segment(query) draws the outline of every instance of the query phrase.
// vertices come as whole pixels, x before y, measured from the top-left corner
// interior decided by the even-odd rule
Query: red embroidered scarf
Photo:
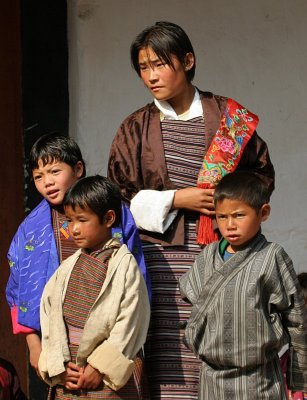
[[[236,102],[232,99],[228,99],[225,111],[222,117],[219,128],[214,136],[209,148],[205,156],[198,176],[197,187],[202,188],[215,188],[223,176],[234,171],[238,164],[244,151],[246,145],[252,136],[258,124],[258,117]],[[199,244],[208,244],[218,239],[217,233],[213,231],[212,222],[212,218],[205,215],[201,214],[199,223],[197,239]]]

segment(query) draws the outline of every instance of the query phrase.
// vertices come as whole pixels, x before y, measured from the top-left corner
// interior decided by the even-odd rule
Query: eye
[[[58,169],[54,169],[53,171],[52,169],[52,174],[56,175],[62,170]]]
[[[239,213],[235,215],[237,216],[235,217],[240,218],[242,218],[246,215],[242,213]]]
[[[140,67],[139,65],[140,71],[144,71],[148,70],[148,66],[146,65],[141,65]]]
[[[33,177],[34,181],[37,181],[41,179],[41,176],[39,175],[37,175]]]
[[[225,220],[227,218],[223,215],[217,215],[217,219],[221,220]]]

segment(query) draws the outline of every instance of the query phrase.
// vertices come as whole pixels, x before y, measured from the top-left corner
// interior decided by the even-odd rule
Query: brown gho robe
[[[150,103],[127,117],[118,130],[111,146],[108,169],[108,174],[112,181],[118,184],[125,199],[129,202],[137,192],[144,189],[163,190],[177,189],[168,176],[161,133],[160,112],[154,103]],[[255,132],[246,147],[237,169],[244,170],[251,170],[263,177],[272,193],[274,186],[274,169],[270,159],[266,143]],[[206,135],[205,140],[206,149],[208,149],[214,135],[219,127],[221,118],[224,112],[228,98],[215,95],[209,92],[199,92],[204,112],[204,118]],[[184,227],[183,212],[179,212],[174,222],[164,234],[141,231],[141,239],[164,245],[184,245]]]

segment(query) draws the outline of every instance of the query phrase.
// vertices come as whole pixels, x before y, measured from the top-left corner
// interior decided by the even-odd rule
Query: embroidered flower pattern
[[[203,161],[203,164],[198,177],[198,184],[205,184],[209,187],[215,187],[220,180],[220,179],[228,173],[233,171],[238,163],[243,150],[249,138],[253,133],[259,118],[229,98],[227,105],[227,107],[219,128],[214,137],[207,153]]]
[[[25,246],[25,250],[29,251],[33,251],[35,247],[34,246],[30,244],[26,244]]]
[[[19,308],[22,312],[26,313],[28,310],[28,308],[24,306],[19,306]]]
[[[122,233],[120,232],[114,232],[113,235],[114,239],[115,238],[121,239],[122,237]]]
[[[206,169],[203,176],[204,182],[208,182],[213,186],[217,185],[217,184],[219,181],[220,177],[223,172],[223,167],[220,165],[211,164],[206,162],[205,161],[206,167]]]
[[[230,154],[234,154],[234,143],[230,140],[226,138],[217,138],[217,142],[219,145],[220,150],[222,150],[224,152],[229,152]]]

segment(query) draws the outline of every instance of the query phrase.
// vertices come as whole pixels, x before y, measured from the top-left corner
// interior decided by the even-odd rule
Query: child
[[[236,172],[225,176],[217,186],[214,196],[217,223],[222,237],[221,241],[206,246],[197,258],[192,269],[181,278],[180,285],[182,296],[192,303],[193,308],[185,330],[185,340],[187,345],[202,361],[200,380],[199,399],[260,399],[281,400],[286,399],[286,395],[279,361],[278,352],[287,341],[290,346],[291,360],[288,364],[287,379],[289,386],[295,390],[307,390],[307,372],[305,368],[307,361],[307,317],[302,292],[289,257],[280,245],[268,242],[261,232],[261,223],[268,219],[270,213],[269,196],[266,186],[260,177],[250,172]]]
[[[55,388],[54,392],[55,398],[87,398],[100,399],[111,398],[128,399],[139,399],[137,389],[132,376],[134,365],[133,360],[145,341],[149,322],[150,310],[146,286],[136,261],[125,245],[121,245],[118,239],[112,237],[112,226],[119,224],[121,211],[121,196],[118,187],[106,178],[99,176],[95,176],[82,179],[73,185],[66,195],[63,203],[69,226],[69,231],[79,250],[62,263],[45,287],[41,304],[42,352],[39,361],[40,372],[43,379]]]
[[[152,278],[153,293],[152,304],[152,320],[145,348],[146,360],[148,367],[151,399],[190,399],[197,398],[200,363],[190,351],[182,345],[180,325],[189,313],[189,306],[181,300],[177,281],[193,264],[195,257],[201,251],[204,233],[213,233],[211,229],[200,229],[205,216],[214,216],[213,185],[207,186],[206,178],[215,180],[223,168],[221,161],[223,155],[228,154],[227,169],[232,168],[252,170],[262,175],[271,192],[274,187],[274,171],[266,144],[255,131],[258,118],[231,99],[205,91],[198,90],[193,83],[196,66],[195,52],[187,33],[179,26],[169,21],[160,21],[141,31],[132,42],[130,50],[131,62],[136,72],[150,93],[153,101],[134,112],[123,121],[116,134],[110,152],[108,171],[110,179],[119,185],[123,196],[131,205],[131,212],[140,231],[147,266]],[[225,119],[230,129],[226,139],[220,140],[220,132],[224,131]],[[211,170],[207,171],[203,167],[209,164]]]
[[[85,176],[86,171],[81,152],[77,144],[73,139],[63,136],[48,134],[38,139],[31,149],[29,160],[29,164],[37,190],[44,198],[40,204],[29,214],[19,228],[13,240],[8,253],[8,257],[10,265],[10,276],[7,286],[6,293],[12,316],[13,333],[25,333],[30,355],[30,362],[33,368],[38,372],[38,360],[41,349],[39,333],[40,329],[39,306],[41,297],[45,284],[58,267],[60,263],[76,251],[77,247],[69,235],[67,222],[63,210],[62,203],[66,190],[81,177]],[[123,235],[122,239],[136,256],[139,264],[145,272],[140,240],[132,218],[127,207],[123,206],[123,222],[124,232],[116,232],[116,235]]]
[[[8,256],[10,267],[10,275],[6,291],[7,298],[11,311],[13,330],[14,334],[25,333],[29,351],[30,363],[37,372],[38,360],[41,349],[40,337],[39,304],[45,284],[63,260],[75,252],[77,248],[73,241],[68,239],[67,224],[62,208],[62,202],[66,191],[69,187],[86,173],[85,165],[79,147],[73,139],[62,136],[57,136],[50,134],[39,138],[32,147],[29,158],[29,165],[37,191],[45,198],[41,202],[26,218],[19,227],[9,249]]]

